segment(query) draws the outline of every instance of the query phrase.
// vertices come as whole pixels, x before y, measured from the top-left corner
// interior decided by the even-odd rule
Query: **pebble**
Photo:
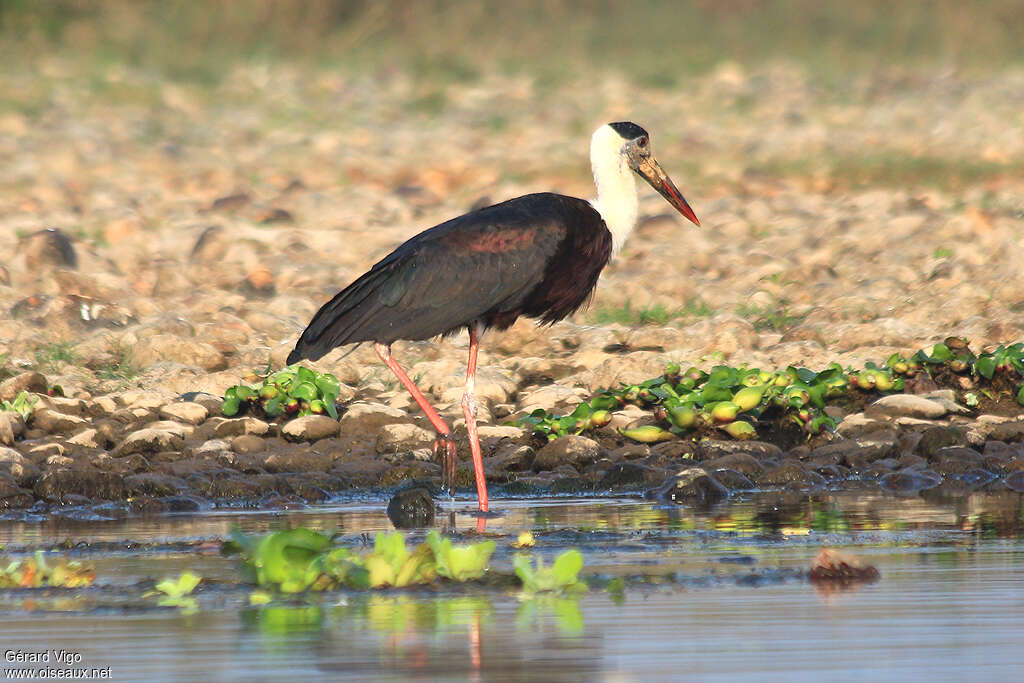
[[[944,403],[912,394],[892,394],[878,399],[869,405],[865,411],[866,416],[907,417],[932,420],[944,417],[949,412]]]
[[[283,437],[292,441],[314,441],[335,436],[340,432],[341,427],[337,421],[325,415],[310,415],[287,421],[281,431]]]

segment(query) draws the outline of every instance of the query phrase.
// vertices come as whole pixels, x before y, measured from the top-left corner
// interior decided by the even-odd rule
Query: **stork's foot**
[[[447,490],[449,495],[453,495],[455,482],[457,464],[458,460],[456,444],[451,434],[440,434],[433,444],[433,457],[435,461],[439,461],[442,467],[442,488]]]

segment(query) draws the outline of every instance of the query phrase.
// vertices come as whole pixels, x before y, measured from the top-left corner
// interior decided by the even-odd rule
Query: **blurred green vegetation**
[[[622,71],[646,87],[672,87],[680,77],[702,72],[727,59],[751,67],[772,59],[794,60],[824,77],[839,78],[853,71],[890,66],[986,70],[1024,62],[1024,17],[1019,0],[936,0],[913,2],[866,0],[854,3],[813,0],[639,0],[635,2],[547,0],[456,2],[448,0],[241,0],[214,2],[179,0],[0,0],[0,55],[23,62],[45,54],[89,55],[89,59],[152,69],[169,78],[205,83],[219,82],[237,61],[286,60],[373,73],[400,70],[442,82],[472,81],[487,72],[528,73],[539,79],[561,80],[596,68]]]

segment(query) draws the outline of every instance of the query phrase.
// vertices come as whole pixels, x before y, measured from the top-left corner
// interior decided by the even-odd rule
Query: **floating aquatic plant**
[[[544,592],[569,592],[586,590],[586,584],[579,580],[579,573],[583,566],[583,556],[578,550],[570,549],[560,554],[550,566],[545,566],[543,558],[538,556],[534,564],[528,554],[517,554],[513,561],[516,574],[523,584],[523,592],[527,595]]]
[[[170,578],[162,580],[155,585],[155,590],[144,594],[143,597],[149,597],[157,595],[163,595],[156,604],[167,607],[180,607],[185,614],[193,613],[198,610],[198,602],[191,594],[202,580],[201,576],[185,571],[176,579]]]
[[[332,546],[332,537],[304,528],[268,533],[261,537],[248,536],[236,530],[231,533],[232,540],[225,544],[225,552],[241,552],[243,559],[243,572],[246,578],[263,589],[291,593],[307,590],[324,590],[344,587],[354,589],[397,587],[431,583],[439,578],[462,582],[481,578],[487,570],[489,560],[495,549],[495,543],[489,540],[473,544],[457,545],[432,530],[425,541],[410,550],[402,533],[377,533],[372,552],[358,553],[348,548]],[[266,601],[261,594],[256,594],[256,602]]]

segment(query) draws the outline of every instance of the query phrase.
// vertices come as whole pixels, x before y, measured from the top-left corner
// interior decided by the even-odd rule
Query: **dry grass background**
[[[710,228],[700,232],[649,221],[602,281],[592,309],[576,322],[686,326],[674,348],[693,358],[721,341],[731,315],[753,324],[735,350],[767,353],[753,362],[813,362],[852,348],[866,357],[962,331],[990,344],[1024,330],[1024,284],[1013,256],[1024,240],[1024,14],[1013,0],[847,3],[794,0],[431,2],[384,0],[363,2],[0,0],[0,248],[15,254],[29,233],[50,226],[64,229],[128,293],[118,303],[135,322],[181,315],[196,338],[226,327],[211,311],[246,319],[244,336],[219,341],[231,363],[265,363],[268,349],[292,340],[318,303],[403,239],[478,202],[548,189],[584,196],[593,193],[584,153],[589,132],[602,121],[634,117],[651,127],[659,155]],[[57,342],[71,350],[69,360],[109,374],[137,334],[77,329],[42,315],[0,325],[0,360],[22,367]],[[33,293],[59,294],[65,283],[8,258],[8,283],[0,283],[0,309],[14,318],[15,304]],[[188,259],[193,243],[213,223],[231,240],[204,271]],[[240,209],[212,209],[217,198],[241,192],[249,197]],[[652,219],[665,209],[656,197],[645,195],[642,210]],[[266,221],[276,208],[285,208],[290,220]],[[725,315],[709,328],[695,323]]]

